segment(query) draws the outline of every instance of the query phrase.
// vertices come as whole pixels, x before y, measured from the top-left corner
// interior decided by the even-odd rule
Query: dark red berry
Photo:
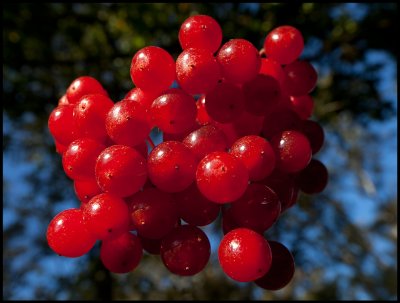
[[[161,242],[161,248],[160,250],[162,261],[169,271],[175,274],[183,276],[191,276],[200,272],[206,265],[210,257],[210,244],[207,235],[198,227],[187,225],[182,225],[171,231]]]

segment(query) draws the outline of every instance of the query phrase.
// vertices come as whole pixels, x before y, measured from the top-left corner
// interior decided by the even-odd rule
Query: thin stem
[[[155,147],[155,145],[150,136],[150,134],[147,138],[147,140],[151,147],[151,149],[154,149]]]

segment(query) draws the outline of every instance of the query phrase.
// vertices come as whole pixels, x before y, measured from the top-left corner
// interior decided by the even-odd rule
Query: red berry
[[[146,115],[145,116],[151,128],[153,127],[151,119],[150,110],[150,108],[153,102],[160,94],[159,92],[149,91],[145,91],[137,87],[136,87],[131,90],[125,95],[124,99],[127,99],[140,103],[141,105],[144,109],[146,113]]]
[[[285,78],[285,74],[283,70],[281,65],[276,61],[271,58],[261,58],[261,67],[259,73],[261,74],[270,76],[276,79],[280,85],[282,87]]]
[[[102,241],[100,252],[100,258],[104,266],[110,271],[116,273],[127,273],[133,270],[138,266],[143,254],[141,242],[139,238],[129,232],[126,232],[115,238]]]
[[[261,234],[272,226],[277,220],[281,211],[281,204],[277,195],[272,189],[264,185],[255,183],[249,185],[244,195],[236,201],[233,202],[230,210],[233,221],[239,225],[239,226],[248,228],[260,233]]]
[[[246,111],[254,115],[261,116],[265,115],[268,111],[274,108],[279,103],[281,96],[281,91],[279,82],[274,78],[267,75],[259,74],[252,80],[243,84],[243,91],[245,98],[245,105]]]
[[[194,125],[197,112],[195,100],[192,96],[180,89],[172,88],[154,100],[151,106],[150,111],[152,122],[155,126],[159,127],[163,132],[174,134],[182,133],[187,131]]]
[[[178,212],[181,218],[191,225],[202,226],[207,225],[211,223],[216,219],[219,214],[221,206],[209,200],[202,195],[194,182],[192,185],[183,191],[174,194],[174,197],[177,204]]]
[[[147,114],[144,107],[140,103],[127,99],[115,103],[106,116],[105,125],[108,136],[117,144],[125,145],[133,147],[142,143],[149,135],[151,128],[147,118]]]
[[[73,258],[82,256],[91,250],[97,240],[89,231],[86,227],[81,209],[68,209],[61,212],[54,217],[49,224],[47,230],[47,240],[49,245],[52,250],[61,256]]]
[[[86,203],[93,197],[101,193],[102,193],[102,191],[98,185],[94,177],[93,179],[78,180],[74,180],[74,190],[81,203],[85,204]]]
[[[62,156],[65,151],[67,150],[68,146],[69,145],[64,145],[55,140],[55,145],[56,151],[58,154]]]
[[[192,151],[199,161],[205,156],[210,153],[216,151],[228,151],[228,144],[225,135],[222,130],[212,124],[203,126],[192,132],[181,141]]]
[[[162,261],[169,271],[175,274],[183,276],[190,276],[199,273],[206,265],[210,257],[210,243],[206,234],[198,227],[187,225],[183,225],[177,227],[161,240],[161,248],[160,250]]]
[[[271,31],[267,36],[264,43],[264,47],[267,57],[271,58],[275,60],[281,64],[288,64],[296,60],[301,54],[303,50],[304,46],[304,41],[301,32],[297,29],[291,26],[280,26]]]
[[[297,131],[285,131],[278,134],[271,139],[271,144],[275,152],[277,160],[277,168],[282,171],[291,173],[300,171],[307,166],[311,159],[312,153],[311,147],[309,142],[306,136],[301,133]]]
[[[289,108],[285,106],[277,106],[277,107],[270,112],[270,113],[265,116],[262,128],[262,132],[264,137],[270,140],[276,135],[283,131],[289,130],[293,130],[297,129],[301,121],[300,117],[298,116],[296,112]]]
[[[164,141],[153,149],[149,155],[148,160],[148,172],[151,182],[160,189],[167,192],[178,192],[183,190],[188,187],[194,180],[197,160],[192,152],[183,143],[176,141]]]
[[[88,76],[81,76],[73,81],[67,89],[66,94],[69,104],[74,104],[78,102],[83,96],[93,94],[100,94],[108,97],[108,94],[101,84],[95,78]]]
[[[308,139],[310,143],[312,150],[312,154],[315,154],[320,151],[321,147],[323,146],[324,140],[325,135],[322,127],[318,122],[311,120],[303,120],[298,126],[298,130],[304,134]]]
[[[313,90],[316,85],[318,76],[316,71],[312,65],[306,61],[296,61],[289,64],[284,67],[285,76],[284,89],[289,95],[294,96],[301,96],[309,94]]]
[[[261,183],[266,185],[272,189],[278,196],[281,203],[281,213],[295,204],[297,200],[299,191],[299,187],[296,181],[295,175],[287,173],[282,172],[276,169],[275,169],[272,174],[268,176],[268,177],[261,181]]]
[[[95,173],[98,184],[103,191],[121,197],[127,197],[139,191],[145,183],[147,178],[147,173],[146,160],[136,149],[122,145],[114,145],[105,149],[98,157],[95,168]]]
[[[161,140],[165,142],[168,141],[180,141],[180,142],[185,138],[192,132],[198,129],[200,126],[196,121],[189,129],[183,132],[177,133],[176,134],[163,132],[162,135],[163,140]]]
[[[292,106],[293,110],[294,109],[301,119],[305,120],[311,117],[314,107],[314,101],[310,95],[306,95],[302,96],[291,96],[290,99]]]
[[[94,197],[87,203],[82,206],[84,221],[89,231],[98,239],[102,240],[114,238],[128,231],[130,222],[128,205],[126,203],[122,198],[106,193],[102,193]]]
[[[328,182],[328,171],[326,167],[323,163],[316,159],[312,159],[310,163],[304,169],[300,171],[297,177],[297,182],[299,185],[301,191],[308,194],[314,194],[322,192],[325,188]]]
[[[220,67],[216,59],[210,51],[206,49],[188,48],[183,51],[178,57],[176,61],[176,73],[179,86],[189,94],[202,94],[211,91],[217,84],[221,77],[221,72]]]
[[[220,26],[216,20],[211,17],[207,15],[195,15],[186,19],[182,24],[179,31],[179,41],[182,49],[193,48],[199,48],[206,49],[213,53],[217,51],[221,44],[222,38],[222,30]]]
[[[200,191],[205,197],[214,202],[223,204],[231,202],[241,197],[247,188],[249,179],[248,172],[241,160],[226,152],[212,152],[202,159],[198,165],[196,173],[196,177],[197,185]]]
[[[259,72],[261,65],[261,58],[255,46],[250,42],[244,39],[233,39],[223,44],[217,55],[218,61],[222,68],[222,76],[228,81],[235,83],[242,83],[253,80]]]
[[[254,281],[259,287],[269,290],[278,290],[286,286],[290,282],[293,277],[295,269],[294,259],[290,251],[282,244],[278,242],[274,241],[268,241],[269,245],[271,249],[272,257],[272,261],[270,269],[264,276]]]
[[[231,231],[224,236],[219,246],[218,253],[219,261],[223,271],[232,279],[241,282],[249,282],[260,278],[266,274],[270,268],[272,259],[271,250],[267,241],[261,235],[254,231],[246,228],[238,228]]]
[[[230,153],[236,157],[242,160],[248,170],[249,174],[249,179],[252,181],[256,181],[261,180],[268,176],[273,170],[275,166],[275,155],[273,150],[269,142],[260,136],[251,135],[242,137],[233,143],[231,148]]]
[[[105,123],[106,117],[108,113],[114,104],[112,100],[106,96],[99,94],[94,94],[90,95],[87,95],[83,97],[75,104],[74,108],[73,117],[78,137],[82,138],[84,137],[91,138],[100,142],[103,141],[104,143],[107,139],[107,135]]]
[[[215,121],[222,123],[227,123],[234,122],[242,113],[244,109],[245,105],[245,98],[243,93],[241,89],[237,86],[231,83],[227,82],[223,82],[217,84],[213,90],[206,94],[205,99],[205,108],[209,116]]]
[[[171,55],[165,50],[156,46],[147,46],[136,52],[132,59],[130,73],[133,82],[136,86],[145,91],[150,91],[157,93],[169,88],[175,79],[175,62]]]
[[[259,135],[262,129],[263,125],[264,117],[262,116],[256,116],[247,112],[248,111],[243,111],[241,115],[232,123],[227,123],[221,124],[223,123],[214,122],[224,133],[228,140],[228,145],[232,145],[235,141],[244,136],[251,135]]]
[[[146,238],[153,239],[160,239],[170,232],[175,227],[179,217],[176,205],[173,201],[171,195],[156,188],[147,188],[126,199],[127,203],[129,204],[129,208],[131,221],[131,228],[137,230],[140,235]]]
[[[71,179],[76,180],[95,179],[95,166],[97,158],[100,154],[106,147],[105,145],[96,141],[92,139],[86,138],[81,138],[83,139],[78,139],[72,142],[64,153],[62,157],[62,164],[65,172]]]
[[[135,87],[128,92],[123,99],[126,99],[134,101],[139,103],[144,107],[146,111],[148,110],[155,99],[159,96],[159,92],[149,91],[145,91],[139,88],[140,87]]]
[[[63,105],[55,108],[51,113],[49,117],[48,123],[48,127],[51,134],[56,142],[67,147],[73,140],[77,139],[76,127],[74,122],[73,115],[73,105]]]

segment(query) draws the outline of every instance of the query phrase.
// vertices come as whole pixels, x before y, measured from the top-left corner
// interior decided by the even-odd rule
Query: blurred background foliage
[[[397,66],[398,8],[396,3],[295,3],[227,3],[75,4],[61,3],[33,4],[3,4],[3,299],[227,299],[308,299],[312,300],[357,299],[397,299],[397,124]],[[275,292],[265,291],[250,283],[236,283],[223,274],[219,266],[215,250],[222,235],[218,222],[205,228],[212,241],[213,254],[205,270],[193,277],[183,278],[170,274],[163,266],[158,256],[145,254],[140,265],[134,272],[124,275],[112,275],[101,266],[98,245],[86,256],[76,259],[68,259],[57,256],[48,248],[45,233],[51,218],[63,209],[79,206],[71,182],[63,173],[61,163],[47,128],[47,118],[68,86],[78,76],[89,75],[99,79],[114,101],[119,101],[133,86],[129,73],[130,62],[135,52],[144,46],[155,45],[165,48],[176,58],[181,50],[177,37],[180,24],[188,17],[195,14],[207,14],[217,19],[222,28],[225,42],[232,38],[245,38],[260,49],[268,32],[276,26],[288,24],[299,28],[305,38],[306,48],[301,58],[312,62],[319,74],[318,86],[312,94],[315,100],[314,119],[322,124],[327,135],[323,150],[317,156],[330,170],[330,184],[323,193],[315,196],[301,195],[297,204],[291,209],[265,234],[266,238],[284,243],[294,254],[296,265],[295,278],[286,288]]]

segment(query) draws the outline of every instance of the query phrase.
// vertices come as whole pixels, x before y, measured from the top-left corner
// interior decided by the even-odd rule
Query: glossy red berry
[[[117,144],[125,145],[133,147],[142,143],[147,138],[150,133],[151,128],[147,118],[147,114],[144,107],[140,103],[127,99],[115,103],[106,116],[105,123],[107,133],[110,138]]]
[[[277,161],[277,168],[282,171],[291,173],[300,171],[307,166],[311,159],[312,153],[311,147],[309,141],[306,136],[301,133],[297,131],[285,131],[279,134],[278,134],[271,139],[271,144],[275,152],[276,157]]]
[[[73,111],[74,107],[71,105],[62,105],[55,108],[51,113],[49,117],[48,124],[49,131],[56,142],[67,147],[73,140],[77,139],[77,135],[76,128],[73,117]]]
[[[62,162],[63,168],[68,177],[75,180],[95,179],[95,166],[97,159],[100,154],[106,147],[105,145],[99,142],[89,138],[81,138],[83,139],[78,139],[72,142],[64,153],[62,157]]]
[[[121,198],[107,193],[103,193],[94,197],[87,203],[82,206],[84,221],[89,231],[98,239],[102,240],[114,238],[121,234],[128,231],[130,222],[128,204]]]
[[[302,96],[291,96],[290,99],[292,106],[293,110],[294,109],[301,119],[305,120],[311,117],[314,107],[314,101],[310,95],[306,95]]]
[[[199,161],[208,154],[215,151],[228,151],[228,144],[227,140],[223,131],[214,125],[209,124],[201,127],[194,131],[184,138],[182,142],[189,148]]]
[[[126,99],[134,101],[140,103],[142,106],[147,111],[150,107],[154,100],[159,96],[159,92],[149,91],[145,91],[139,88],[140,87],[135,87],[128,92],[123,99]]]
[[[52,250],[61,256],[73,258],[82,256],[91,250],[97,240],[89,231],[86,227],[81,209],[73,209],[75,208],[65,210],[56,215],[51,221],[48,226],[46,235],[48,244]]]
[[[104,143],[107,139],[107,135],[105,123],[106,118],[108,113],[114,104],[112,100],[105,95],[97,94],[93,94],[91,95],[87,95],[83,97],[76,103],[74,107],[73,116],[74,122],[76,126],[76,131],[79,137],[83,138],[84,137],[91,138],[100,142],[103,141]]]
[[[114,145],[105,149],[99,156],[96,163],[95,170],[96,179],[100,188],[105,192],[121,197],[127,197],[139,191],[145,183],[147,178],[147,170],[145,158],[134,148],[122,145]]]
[[[193,48],[199,48],[206,49],[213,53],[217,51],[221,44],[222,38],[222,30],[220,26],[217,21],[213,18],[207,15],[195,15],[186,19],[182,24],[180,28],[178,37],[182,49]]]
[[[261,65],[261,58],[257,49],[252,43],[244,39],[233,39],[223,44],[216,57],[222,69],[222,76],[228,81],[235,83],[242,83],[253,80],[259,72]]]
[[[187,48],[178,57],[176,61],[176,74],[179,85],[183,90],[190,94],[202,94],[211,91],[217,84],[221,77],[221,69],[216,59],[213,55],[212,52],[206,49],[192,48]]]
[[[194,125],[197,113],[196,103],[193,97],[180,89],[173,88],[168,90],[153,101],[150,110],[151,117],[153,125],[157,126],[161,131],[172,134],[179,134],[187,131]]]
[[[291,26],[283,25],[285,26],[280,26],[272,30],[267,36],[264,43],[264,49],[266,54],[268,58],[271,58],[281,64],[288,64],[296,60],[301,54],[303,50],[304,46],[304,41],[301,32],[297,29]]]
[[[160,239],[170,232],[175,227],[179,217],[177,209],[171,195],[156,188],[147,188],[126,199],[129,206],[130,217],[131,221],[131,228],[137,230],[140,235],[146,238],[153,239]]]
[[[136,52],[132,59],[130,71],[131,79],[136,86],[145,91],[160,92],[170,87],[175,79],[175,62],[172,56],[164,49],[156,46],[147,46]]]
[[[226,152],[214,152],[209,154],[201,160],[197,167],[196,176],[197,185],[200,191],[205,197],[214,202],[223,204],[231,202],[241,197],[244,193],[248,185],[249,176],[246,168],[241,160]]]
[[[116,273],[127,273],[132,271],[138,266],[143,254],[143,251],[140,239],[136,236],[130,232],[126,232],[113,239],[103,240],[101,245],[100,252],[100,258],[104,266],[110,271]]]
[[[242,160],[248,170],[249,174],[249,180],[254,181],[262,180],[270,174],[271,174],[275,166],[275,155],[273,150],[269,142],[260,136],[251,135],[242,137],[233,143],[231,148],[230,153],[236,157]]]
[[[272,261],[270,269],[264,276],[254,281],[259,287],[269,290],[278,290],[284,287],[292,280],[295,270],[295,266],[294,259],[290,251],[282,244],[278,242],[274,241],[268,241],[269,245],[271,249],[272,257]]]
[[[88,202],[93,197],[101,193],[102,193],[102,191],[98,185],[96,179],[94,178],[92,179],[78,180],[74,180],[74,190],[79,200],[84,204]]]
[[[206,234],[198,227],[187,225],[182,225],[171,231],[166,237],[162,239],[160,252],[163,263],[169,271],[175,274],[183,276],[191,276],[200,272],[206,265],[210,257],[210,243]]]
[[[223,271],[232,279],[241,282],[249,282],[260,278],[266,274],[270,268],[272,259],[271,250],[266,239],[256,232],[247,228],[237,228],[226,234],[221,241],[218,250],[218,258]]]
[[[108,94],[99,81],[92,77],[88,76],[81,76],[73,81],[67,89],[66,94],[69,104],[74,104],[78,102],[83,96],[93,94],[100,94],[108,97]]]
[[[261,74],[270,76],[276,79],[280,85],[281,86],[283,85],[285,77],[285,74],[282,67],[278,62],[271,58],[261,58],[261,67],[259,73]]]
[[[167,192],[179,192],[190,186],[189,185],[194,181],[197,161],[196,158],[189,148],[182,143],[177,141],[164,141],[153,149],[149,155],[148,160],[148,172],[151,182],[160,189]]]

